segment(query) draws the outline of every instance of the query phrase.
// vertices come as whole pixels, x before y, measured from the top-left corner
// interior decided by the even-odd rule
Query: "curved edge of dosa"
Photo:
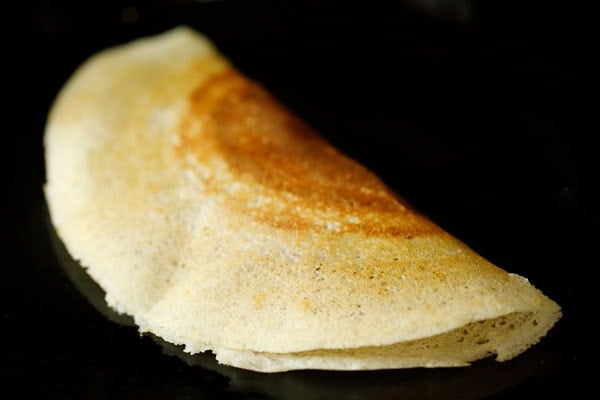
[[[495,360],[503,362],[513,358],[538,342],[544,334],[539,334],[538,338],[524,346],[511,347],[510,343],[519,342],[518,338],[526,329],[523,324],[530,323],[534,320],[533,313],[515,313],[498,318],[470,323],[446,333],[423,339],[384,346],[368,347],[340,350],[319,350],[291,353],[271,353],[221,349],[216,350],[217,360],[224,364],[261,372],[279,372],[302,369],[353,370],[372,370],[423,367],[427,368],[446,367],[467,367],[471,362],[496,355]],[[488,334],[493,331],[492,325],[517,324],[509,334]],[[547,321],[556,321],[560,316],[560,312],[557,310],[543,319]],[[554,322],[542,327],[543,332],[548,331]]]

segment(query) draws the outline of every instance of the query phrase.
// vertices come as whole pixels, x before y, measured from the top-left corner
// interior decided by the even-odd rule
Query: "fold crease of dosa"
[[[413,209],[367,169],[335,149],[259,85],[241,74],[203,35],[183,26],[159,35],[141,39],[100,52],[84,63],[62,89],[50,112],[45,135],[47,179],[45,191],[53,225],[69,251],[105,291],[109,306],[133,317],[141,332],[151,332],[194,353],[212,350],[221,363],[259,371],[281,371],[295,369],[372,369],[469,365],[470,361],[495,354],[499,362],[516,356],[541,339],[561,316],[560,307],[521,277],[498,268]]]

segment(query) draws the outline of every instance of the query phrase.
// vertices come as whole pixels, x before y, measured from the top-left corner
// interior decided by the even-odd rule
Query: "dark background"
[[[593,60],[598,32],[592,10],[576,2],[415,0],[409,1],[157,1],[102,2],[30,1],[18,6],[2,5],[2,60],[3,198],[1,286],[1,380],[24,395],[33,394],[45,398],[239,398],[243,399],[320,398],[563,398],[596,386],[584,379],[598,353],[592,341],[598,338],[596,269],[600,221],[596,148],[598,101]],[[208,356],[194,366],[168,354],[155,341],[102,316],[76,287],[59,264],[47,226],[42,190],[44,171],[42,140],[46,114],[57,92],[77,66],[95,51],[141,36],[158,33],[183,23],[207,34],[235,65],[265,86],[343,151],[366,165],[423,212],[493,262],[525,277],[563,307],[564,317],[539,344],[515,360],[500,364],[485,360],[465,369],[388,371],[357,373],[304,372],[270,375],[252,374],[230,368],[217,369]]]

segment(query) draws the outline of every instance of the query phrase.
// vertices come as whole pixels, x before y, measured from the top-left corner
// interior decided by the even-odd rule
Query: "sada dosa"
[[[211,350],[221,363],[258,371],[272,372],[296,369],[326,369],[343,370],[459,366],[494,354],[499,362],[513,358],[540,340],[561,316],[560,307],[523,278],[495,266],[410,207],[371,172],[335,149],[260,86],[245,77],[202,35],[183,26],[154,37],[144,38],[99,53],[83,64],[61,90],[50,112],[45,133],[47,179],[45,190],[52,223],[69,251],[105,291],[108,304],[118,312],[132,315],[141,332],[150,332],[193,353]]]

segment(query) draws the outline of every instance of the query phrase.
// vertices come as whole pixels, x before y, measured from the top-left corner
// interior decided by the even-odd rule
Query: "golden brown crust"
[[[370,234],[400,235],[409,237],[438,232],[439,228],[414,211],[373,174],[365,168],[336,150],[303,121],[277,102],[267,91],[232,68],[225,72],[215,75],[193,90],[189,100],[187,118],[180,124],[178,153],[183,160],[190,154],[202,163],[212,154],[219,154],[237,179],[247,182],[252,186],[260,185],[265,193],[275,194],[286,201],[285,207],[275,208],[264,205],[260,207],[242,207],[236,211],[252,216],[255,220],[281,229],[318,229],[323,226],[311,217],[312,212],[324,213],[335,212],[342,217],[337,221],[345,221],[335,227],[336,231],[363,231]],[[252,199],[240,200],[240,196],[257,196],[255,189],[251,193],[235,192],[236,201],[227,202],[230,207],[240,208],[240,204],[252,204]]]

